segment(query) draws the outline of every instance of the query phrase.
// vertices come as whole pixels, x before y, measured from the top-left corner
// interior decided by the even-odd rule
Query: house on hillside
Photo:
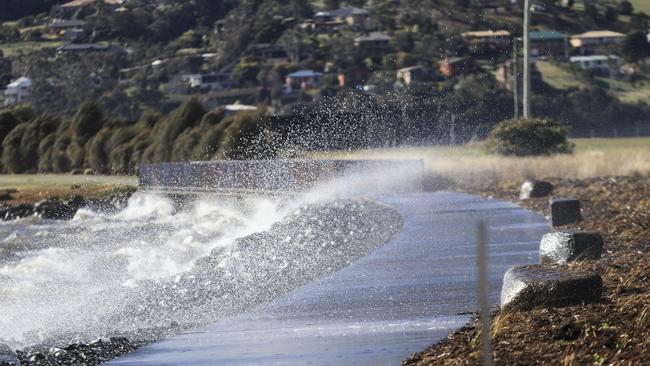
[[[32,80],[28,77],[23,76],[13,81],[7,85],[4,93],[5,97],[5,101],[4,102],[5,106],[13,105],[23,103],[28,99],[30,94],[29,91],[32,85]]]
[[[373,55],[381,55],[385,53],[389,50],[391,37],[383,33],[377,32],[373,32],[366,36],[362,36],[355,38],[354,44],[361,52]]]
[[[323,75],[321,72],[317,72],[312,70],[300,70],[295,72],[291,73],[286,76],[285,83],[287,90],[291,90],[299,88],[302,89],[308,89],[313,88],[319,86]]]
[[[405,86],[410,86],[413,82],[418,81],[422,81],[426,76],[426,70],[423,66],[419,65],[417,66],[408,67],[397,70],[396,75],[396,82]]]
[[[289,56],[285,49],[280,46],[276,44],[266,43],[255,43],[249,45],[245,51],[243,55],[252,57],[261,62],[267,64],[275,64],[283,62],[289,61]]]
[[[235,104],[230,104],[222,106],[227,116],[228,115],[232,115],[236,114],[240,112],[247,112],[258,111],[258,106],[240,104],[238,103],[233,103]]]
[[[82,20],[76,19],[67,20],[63,19],[54,19],[48,26],[49,31],[54,34],[61,34],[67,30],[76,29],[82,29],[86,26],[86,22]]]
[[[86,32],[84,28],[86,26],[86,22],[81,20],[75,19],[68,20],[56,19],[48,26],[49,32],[54,35],[60,36],[65,40],[69,42],[74,42],[82,40],[86,36]]]
[[[191,88],[196,88],[202,91],[207,91],[231,89],[237,87],[237,82],[232,79],[232,75],[228,73],[210,73],[206,74],[191,74],[183,75],[182,78],[183,82],[187,83]]]
[[[466,57],[453,57],[449,58],[446,58],[438,63],[438,69],[441,75],[446,78],[450,78],[474,72],[477,68],[476,62],[472,58]]]
[[[506,30],[484,30],[480,31],[473,31],[462,33],[463,38],[471,45],[487,45],[495,47],[505,47],[509,45],[511,41],[511,33]]]
[[[224,32],[225,31],[226,21],[222,19],[215,21],[213,25],[213,33],[215,34],[219,34]]]
[[[97,4],[100,3],[104,6],[110,8],[108,9],[116,10],[121,7],[126,3],[126,0],[73,0],[55,7],[54,12],[60,16],[67,17],[71,17],[76,14],[87,15],[94,14],[97,10]]]
[[[613,55],[591,55],[589,56],[575,56],[570,58],[571,65],[574,65],[581,69],[591,71],[600,74],[609,76],[617,74],[620,67],[620,57]]]
[[[124,56],[129,52],[125,48],[117,46],[108,46],[100,44],[93,43],[81,44],[74,44],[72,43],[57,47],[56,51],[58,54],[73,53],[105,52]]]
[[[570,39],[571,46],[579,50],[580,53],[584,55],[590,55],[604,51],[607,53],[615,53],[625,36],[625,34],[607,30],[598,30],[594,31],[589,31],[584,33],[571,36]]]
[[[312,18],[313,22],[317,25],[331,24],[344,25],[344,24],[357,29],[366,29],[371,27],[371,12],[365,9],[354,7],[346,7],[330,11],[321,11],[316,13]]]
[[[530,43],[530,49],[532,57],[537,58],[552,58],[559,59],[561,58],[566,59],[569,55],[569,36],[566,34],[558,31],[550,30],[548,31],[534,31],[529,33]]]

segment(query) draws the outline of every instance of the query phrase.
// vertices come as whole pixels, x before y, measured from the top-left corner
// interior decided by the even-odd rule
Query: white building
[[[235,114],[239,112],[251,111],[255,111],[258,109],[257,106],[238,104],[240,103],[236,103],[234,104],[230,104],[223,107],[226,112],[227,115],[231,115]]]
[[[14,81],[7,85],[5,92],[5,105],[13,105],[25,102],[29,97],[29,89],[32,85],[32,81],[30,78],[23,76]]]
[[[236,87],[236,82],[232,78],[231,74],[225,73],[212,73],[208,74],[188,74],[182,76],[182,80],[187,83],[188,83],[191,88],[197,88],[201,90],[219,90],[228,89]]]
[[[614,74],[618,71],[620,60],[620,58],[614,55],[593,55],[591,56],[575,56],[570,58],[570,63],[577,66],[581,69],[599,72],[607,74]]]

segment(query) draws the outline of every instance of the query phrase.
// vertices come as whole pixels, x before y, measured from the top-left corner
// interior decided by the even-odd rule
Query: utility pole
[[[530,12],[530,7],[529,0],[524,0],[524,18],[523,35],[524,45],[523,65],[524,69],[523,90],[523,118],[531,118],[530,107],[531,88],[530,71],[530,51],[529,34]]]
[[[514,117],[515,119],[519,118],[519,106],[518,83],[518,46],[517,48],[518,39],[514,37],[513,42],[513,58],[512,63],[513,61],[512,73],[513,87],[512,85],[513,90],[514,106]]]

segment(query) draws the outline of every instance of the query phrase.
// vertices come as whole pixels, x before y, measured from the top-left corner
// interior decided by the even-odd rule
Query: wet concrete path
[[[456,315],[476,310],[475,253],[475,226],[478,220],[487,220],[489,229],[490,280],[492,302],[497,303],[503,274],[510,265],[538,262],[539,239],[549,228],[545,218],[509,203],[458,193],[436,192],[376,197],[381,201],[398,209],[405,217],[405,227],[394,240],[345,269],[291,292],[277,300],[247,313],[144,347],[136,352],[108,363],[112,365],[398,365],[412,353],[420,351],[468,321],[469,315]]]

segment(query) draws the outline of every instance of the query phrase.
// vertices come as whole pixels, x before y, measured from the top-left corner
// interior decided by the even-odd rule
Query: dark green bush
[[[195,98],[190,98],[163,120],[158,122],[152,129],[150,137],[151,145],[145,150],[144,157],[145,161],[170,161],[172,157],[173,144],[177,137],[185,130],[193,127],[200,122],[205,112],[199,100]]]
[[[10,132],[5,138],[2,143],[2,162],[5,172],[10,173],[22,173],[29,169],[29,166],[22,160],[21,151],[21,144],[22,138],[29,124],[25,123],[21,123]]]
[[[51,133],[41,140],[38,147],[38,154],[39,158],[38,165],[38,172],[51,172],[53,164],[52,163],[52,147],[56,139],[56,133]]]
[[[256,112],[241,112],[225,119],[222,123],[226,124],[227,126],[221,135],[221,140],[214,156],[217,159],[230,159],[234,160],[257,159],[265,159],[272,158],[275,153],[273,150],[272,134],[267,125],[268,121]]]
[[[86,140],[95,135],[102,127],[104,123],[101,107],[97,103],[91,102],[86,102],[81,105],[72,122],[71,128],[74,136]]]
[[[505,121],[500,123],[491,131],[488,142],[488,147],[491,152],[506,155],[524,156],[535,155],[547,155],[561,153],[572,153],[574,146],[567,138],[568,134],[567,128],[563,125],[555,121],[547,119],[524,118]]]

